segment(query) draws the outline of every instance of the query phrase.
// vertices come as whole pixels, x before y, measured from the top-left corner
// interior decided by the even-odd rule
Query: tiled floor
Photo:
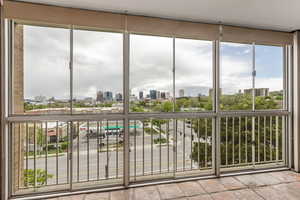
[[[249,175],[245,175],[215,179],[211,179],[178,183],[164,184],[153,186],[140,187],[132,189],[122,190],[109,192],[95,193],[80,195],[70,196],[55,198],[55,200],[163,200],[167,199],[188,200],[233,200],[237,199],[246,200],[258,200],[262,199],[279,200],[300,200],[300,174],[289,171],[283,171],[279,172],[264,173]]]

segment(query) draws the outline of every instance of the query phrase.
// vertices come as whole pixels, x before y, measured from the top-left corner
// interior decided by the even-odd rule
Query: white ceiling
[[[286,31],[291,31],[300,29],[300,0],[22,0],[26,2],[32,2],[70,7],[89,9],[94,10],[111,11],[120,13],[124,13],[126,11],[131,14],[168,18],[185,20],[212,23],[218,23],[220,22],[224,24],[250,27]]]

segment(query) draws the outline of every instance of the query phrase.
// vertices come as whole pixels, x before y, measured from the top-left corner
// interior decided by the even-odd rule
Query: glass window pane
[[[120,33],[114,33],[80,30],[74,30],[74,70],[73,74],[74,78],[73,85],[74,90],[73,113],[100,113],[104,112],[115,113],[123,112],[123,35]]]
[[[220,110],[252,110],[252,45],[232,43],[228,43],[222,42],[220,52],[221,50],[220,65],[221,65],[220,74],[221,83],[220,84]]]
[[[255,58],[256,63],[255,94],[255,109],[283,109],[283,47],[273,46],[256,45],[255,53],[256,59]]]
[[[14,31],[14,49],[13,84],[13,112],[17,114],[57,114],[69,112],[69,100],[70,96],[69,89],[69,30],[67,29],[46,27],[32,26],[17,24],[16,23]]]
[[[172,52],[173,47],[172,42],[172,38],[160,37],[153,36],[131,35],[130,38],[130,112],[169,112],[173,111],[172,94],[172,82],[173,78],[172,71]]]
[[[212,110],[212,104],[213,94],[212,90],[213,86],[213,79],[212,72],[213,68],[212,51],[212,41],[205,41],[186,39],[176,39],[175,46],[175,62],[176,64],[175,69],[176,107],[176,111],[203,111]]]

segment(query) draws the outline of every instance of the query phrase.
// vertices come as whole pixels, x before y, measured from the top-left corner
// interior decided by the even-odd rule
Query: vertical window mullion
[[[124,112],[123,110],[124,116],[124,153],[124,157],[123,161],[124,163],[123,182],[125,187],[129,187],[128,186],[130,182],[130,166],[129,168],[130,160],[130,154],[129,150],[130,146],[129,135],[129,115],[128,117],[129,111],[129,67],[130,69],[129,62],[130,56],[129,52],[130,48],[130,34],[126,31],[123,35],[123,81],[124,99],[123,97],[124,105]]]
[[[282,65],[283,69],[283,105],[282,109],[285,110],[289,109],[288,108],[287,104],[288,100],[288,94],[287,96],[288,91],[287,87],[288,83],[287,84],[288,76],[288,56],[289,52],[288,51],[288,47],[286,46],[284,46],[283,51],[283,67]]]
[[[71,26],[70,31],[70,51],[69,49],[70,55],[70,60],[69,64],[70,74],[70,86],[69,84],[70,90],[70,114],[74,113],[73,112],[73,41],[74,43],[73,38],[74,40],[73,35],[73,26]]]
[[[213,98],[213,110],[217,115],[213,119],[213,128],[212,132],[213,136],[213,149],[212,153],[213,157],[213,167],[215,171],[215,176],[220,176],[221,155],[220,154],[220,137],[221,131],[220,122],[221,122],[219,114],[219,110],[220,104],[219,106],[220,100],[219,102],[220,90],[220,42],[222,38],[222,26],[220,26],[220,35],[219,40],[214,41],[213,46],[213,89],[214,93]]]
[[[252,111],[255,111],[255,102],[256,98],[255,81],[256,74],[255,61],[255,44],[253,41],[252,46]],[[251,136],[252,145],[251,143],[252,149],[252,165],[255,166],[255,133],[255,118],[253,115],[252,120],[252,138]]]
[[[175,70],[176,66],[175,59],[175,39],[176,41],[175,37],[173,37],[172,54],[173,52],[172,57],[172,62],[173,66],[172,67],[172,72],[173,78],[172,82],[173,98],[173,112],[175,112],[176,101],[175,94]]]
[[[252,111],[255,111],[255,85],[256,69],[255,64],[256,60],[255,62],[255,44],[253,41],[252,46]]]

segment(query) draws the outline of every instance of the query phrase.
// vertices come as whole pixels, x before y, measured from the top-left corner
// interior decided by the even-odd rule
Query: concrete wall
[[[14,30],[14,51],[13,82],[13,107],[15,113],[23,113],[24,111],[24,52],[23,28],[23,25],[15,25]],[[25,129],[24,125],[17,125],[13,127],[13,166],[12,164],[13,170],[13,186],[14,192],[23,185],[24,159],[24,147]]]
[[[294,167],[295,171],[300,172],[300,100],[299,102],[300,96],[300,31],[296,31],[294,34],[294,63],[293,67],[294,81],[293,85],[294,93],[294,99],[293,116],[294,122],[293,120],[294,137],[292,141],[294,141]]]

